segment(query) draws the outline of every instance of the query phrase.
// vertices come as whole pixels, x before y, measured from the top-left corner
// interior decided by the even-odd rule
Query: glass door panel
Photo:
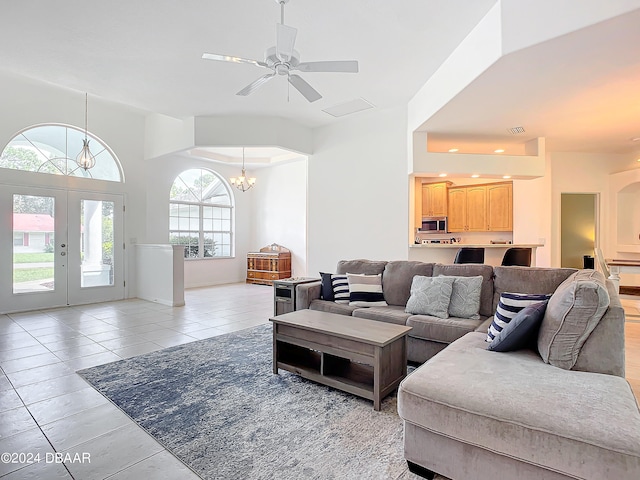
[[[69,234],[69,304],[77,304],[124,299],[124,266],[123,197],[119,195],[70,191],[68,196]]]
[[[55,283],[54,270],[56,257],[54,253],[55,211],[55,198],[51,196],[41,196],[13,194],[13,262],[12,267],[13,286],[12,290],[14,294],[22,294],[55,290]]]
[[[52,189],[17,186],[0,185],[0,312],[6,312],[37,309],[67,305],[67,256],[68,250],[66,238],[67,226],[67,213],[66,192]]]

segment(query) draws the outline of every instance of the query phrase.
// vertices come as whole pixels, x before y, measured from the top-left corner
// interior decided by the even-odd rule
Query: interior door
[[[1,185],[0,193],[0,313],[39,309],[119,299],[124,298],[123,203],[122,196],[79,192],[24,186]]]

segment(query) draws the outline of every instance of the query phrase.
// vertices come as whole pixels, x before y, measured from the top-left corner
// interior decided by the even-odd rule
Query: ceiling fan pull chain
[[[284,24],[284,16],[285,2],[281,0],[280,2],[281,12],[281,24],[285,25]]]

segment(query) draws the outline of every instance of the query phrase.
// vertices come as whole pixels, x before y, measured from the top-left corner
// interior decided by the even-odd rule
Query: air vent
[[[362,98],[357,99],[353,100],[333,106],[322,110],[325,112],[335,117],[339,117],[354,113],[375,107],[372,104]]]
[[[526,132],[525,131],[524,127],[518,126],[517,127],[513,127],[508,129],[509,132],[514,135],[518,134]]]

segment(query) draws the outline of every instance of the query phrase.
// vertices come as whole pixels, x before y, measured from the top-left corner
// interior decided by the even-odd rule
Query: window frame
[[[193,167],[181,171],[174,179],[171,185],[172,187],[179,179],[182,174],[191,170],[199,170],[213,175],[218,179],[228,195],[229,200],[229,204],[215,203],[200,201],[175,200],[171,199],[171,191],[169,194],[169,227],[168,231],[170,244],[179,245],[183,245],[183,243],[172,243],[171,238],[174,234],[179,237],[186,235],[193,235],[197,233],[198,241],[198,256],[189,256],[188,251],[190,245],[185,245],[185,261],[209,260],[222,259],[230,259],[235,258],[235,233],[234,210],[234,199],[231,188],[224,178],[216,172],[206,167]],[[171,215],[173,205],[179,206],[198,207],[198,231],[187,229],[171,229],[171,223],[172,218],[186,218],[179,216],[175,217]],[[221,209],[228,210],[229,230],[205,230],[204,225],[205,219],[204,212],[204,208]],[[207,234],[212,235],[212,239],[217,234],[228,235],[229,241],[229,255],[219,255],[205,256],[207,243],[204,241]]]

